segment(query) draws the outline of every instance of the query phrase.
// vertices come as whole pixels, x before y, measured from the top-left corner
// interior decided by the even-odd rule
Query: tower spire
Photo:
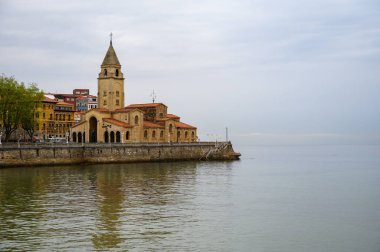
[[[113,35],[111,31],[110,36],[110,45],[112,45],[112,37]]]

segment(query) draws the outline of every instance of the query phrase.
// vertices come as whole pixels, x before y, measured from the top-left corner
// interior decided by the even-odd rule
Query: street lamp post
[[[110,137],[110,135],[108,133],[108,128],[111,128],[113,126],[111,125],[103,124],[102,127],[103,128],[107,129],[106,130],[107,135],[106,133],[107,137],[108,135],[108,140],[109,144],[111,144]]]

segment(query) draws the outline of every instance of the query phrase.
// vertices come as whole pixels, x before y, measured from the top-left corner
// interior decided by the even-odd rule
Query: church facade
[[[181,122],[180,117],[167,112],[167,106],[161,103],[132,104],[125,107],[124,78],[121,66],[111,41],[108,50],[102,63],[98,79],[98,107],[84,113],[80,122],[72,127],[70,131],[71,142],[82,143],[133,143],[156,142],[197,142],[197,128],[188,124]]]

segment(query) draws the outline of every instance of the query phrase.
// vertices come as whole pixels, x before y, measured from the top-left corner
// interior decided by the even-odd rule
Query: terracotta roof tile
[[[147,121],[144,121],[144,122],[143,126],[147,128],[160,128],[165,127],[159,124]]]
[[[126,123],[115,119],[109,118],[103,118],[104,123],[105,122],[109,122],[108,123],[123,127],[132,127],[132,126]]]
[[[43,101],[43,102],[58,103],[58,101],[47,97],[45,95]]]
[[[167,106],[162,103],[146,103],[144,104],[131,104],[126,107],[127,108],[135,108],[150,107],[156,107],[162,105],[166,107]]]
[[[176,127],[187,129],[196,129],[196,127],[192,126],[182,122],[177,122],[175,123]]]
[[[129,108],[131,109],[126,108],[122,108],[120,109],[116,109],[114,112],[118,113],[123,112],[130,112],[134,110],[135,109]]]
[[[170,118],[180,119],[180,117],[176,115],[172,114],[167,114],[167,117]]]

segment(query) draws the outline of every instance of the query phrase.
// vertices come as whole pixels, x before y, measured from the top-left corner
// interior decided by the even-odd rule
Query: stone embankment
[[[198,160],[238,160],[241,154],[234,152],[231,142],[216,143],[202,142],[200,143],[184,143],[176,144],[170,143],[130,144],[87,144],[81,145],[76,144],[46,145],[36,145],[14,146],[0,145],[0,167],[25,166],[43,166],[60,165],[83,164],[110,163],[123,163],[140,162],[163,161]]]

